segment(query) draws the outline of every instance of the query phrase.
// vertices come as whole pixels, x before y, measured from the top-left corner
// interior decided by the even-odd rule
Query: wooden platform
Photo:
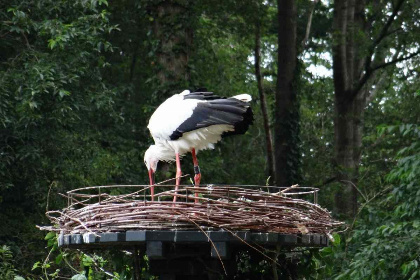
[[[101,233],[97,235],[92,233],[78,234],[59,234],[58,243],[59,247],[86,249],[123,249],[133,251],[140,255],[146,254],[149,259],[149,270],[163,280],[184,279],[219,279],[222,275],[227,279],[225,273],[229,276],[235,275],[237,268],[237,262],[235,258],[238,252],[248,251],[258,258],[265,259],[261,253],[267,249],[272,251],[281,248],[287,252],[299,247],[318,248],[329,246],[329,239],[323,234],[287,234],[241,231],[230,232],[226,231],[202,231],[138,230],[136,231]],[[141,271],[139,263],[135,271]],[[220,265],[223,260],[224,268]],[[134,279],[140,279],[140,275]],[[254,249],[258,248],[259,252]]]
[[[58,241],[58,245],[62,247],[75,248],[106,248],[112,246],[125,247],[142,246],[146,246],[146,254],[151,258],[157,257],[158,258],[164,257],[164,243],[199,245],[213,242],[216,247],[221,249],[219,253],[223,259],[229,256],[223,253],[225,248],[232,246],[238,247],[250,247],[246,243],[253,244],[257,244],[263,247],[275,247],[279,245],[283,247],[325,247],[329,245],[329,240],[325,235],[317,234],[287,234],[238,231],[232,233],[225,231],[187,231],[142,231],[136,231],[101,233],[97,235],[92,233],[78,234],[60,234]],[[212,257],[218,257],[214,253],[214,248],[212,248]]]

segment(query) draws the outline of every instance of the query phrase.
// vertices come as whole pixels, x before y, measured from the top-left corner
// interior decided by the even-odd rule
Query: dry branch
[[[168,189],[154,196],[159,201],[150,201],[150,196],[146,194],[150,186],[130,186],[107,186],[83,188],[67,192],[68,207],[60,211],[49,211],[45,213],[53,225],[41,227],[41,229],[61,232],[66,234],[111,232],[131,230],[197,230],[197,225],[202,230],[214,229],[260,231],[258,232],[299,233],[315,233],[328,234],[343,226],[343,223],[333,220],[329,212],[317,205],[301,198],[311,193],[315,197],[318,189],[295,186],[287,188],[275,188],[278,192],[272,193],[261,190],[272,187],[248,187],[210,185],[197,187],[193,186],[182,186],[176,192],[171,185],[159,186]],[[128,193],[120,194],[110,194],[123,192],[125,188],[135,188]],[[195,192],[199,195],[199,202],[195,203]],[[178,196],[178,202],[172,203],[173,196]]]

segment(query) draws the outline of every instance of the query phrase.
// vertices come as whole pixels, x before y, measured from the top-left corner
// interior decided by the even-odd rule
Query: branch
[[[373,84],[369,86],[371,89],[370,88],[370,92],[366,97],[365,104],[364,104],[365,106],[370,103],[379,91],[383,89],[383,85],[385,81],[386,76],[388,75],[386,71],[382,71],[380,75],[378,81],[377,79],[376,83],[371,83]],[[375,88],[372,88],[372,86],[373,85],[375,85]]]
[[[31,49],[31,47],[27,37],[24,33],[25,32],[21,32],[21,34],[25,40],[25,41],[27,48]]]
[[[408,60],[420,54],[420,50],[416,52],[411,54],[410,55],[394,59],[388,62],[381,64],[378,65],[372,68],[370,67],[366,70],[365,74],[362,77],[357,85],[353,90],[349,98],[351,100],[356,97],[359,92],[369,79],[375,71],[381,69],[399,62]]]
[[[383,195],[384,194],[393,187],[391,186],[387,186],[385,189],[373,195],[374,196],[365,201],[358,210],[357,214],[356,214],[350,227],[349,228],[348,235],[351,233],[354,226],[358,217],[364,208],[371,202],[379,196]],[[347,252],[349,243],[346,243],[345,250],[346,254]]]
[[[8,35],[10,32],[5,32],[4,34],[0,34],[0,38],[2,38]]]
[[[332,177],[319,184],[314,186],[314,188],[319,188],[329,184],[333,182],[337,181],[337,177],[333,176],[335,177]]]
[[[390,61],[376,66],[372,68],[371,67],[372,72],[382,68],[384,68],[390,65],[395,64],[399,62],[405,61],[410,59],[420,54],[420,50],[407,56],[402,57],[394,59]]]
[[[367,54],[365,65],[365,73],[359,81],[349,96],[349,100],[353,100],[357,95],[369,79],[374,71],[392,64],[390,63],[379,68],[371,68],[372,58],[376,47],[380,44],[383,39],[395,31],[388,32],[390,27],[395,20],[396,15],[397,15],[401,8],[403,3],[406,0],[399,0],[394,8],[392,13],[383,27],[377,39],[373,43],[369,49],[368,56]]]
[[[272,76],[277,77],[277,73],[275,71],[265,70],[266,71],[262,71],[262,76],[266,77],[267,76]]]
[[[395,33],[397,33],[404,30],[402,29],[404,28],[399,27],[395,29],[387,32],[385,35],[385,37],[386,37]]]
[[[313,15],[315,8],[316,4],[320,1],[318,0],[314,0],[310,11],[306,28],[305,36],[301,43],[301,48],[304,49],[309,38],[309,36],[311,28],[312,21]]]
[[[385,77],[388,75],[386,71],[382,71],[379,78],[376,82],[371,82],[373,83],[366,88],[371,88],[370,92],[371,93],[367,95],[364,106],[371,102],[371,101],[374,97],[380,88],[383,84],[385,80]],[[392,57],[391,56],[391,60],[397,59],[400,54],[401,50],[401,48],[399,44],[395,47],[396,51]],[[376,73],[373,73],[371,79],[375,79]],[[375,88],[372,88],[372,85],[375,85]],[[370,91],[368,90],[367,90],[368,92]]]
[[[258,20],[255,26],[255,44],[254,48],[255,68],[255,76],[257,81],[257,85],[260,99],[261,111],[262,111],[264,128],[265,134],[266,150],[267,156],[267,169],[269,177],[274,178],[274,170],[275,172],[274,163],[274,159],[272,137],[272,133],[270,128],[268,106],[267,107],[266,96],[263,86],[263,78],[261,74],[261,64],[260,66],[261,58],[261,28],[260,23]]]
[[[363,198],[366,201],[368,201],[367,197],[366,197],[356,185],[356,183],[355,185],[352,181],[346,180],[340,180],[340,182],[348,183],[354,187]]]
[[[77,251],[81,252],[82,254],[86,255],[90,258],[92,262],[96,267],[98,269],[105,273],[107,275],[111,277],[112,277],[116,276],[112,274],[111,273],[106,271],[96,262],[94,257],[89,255],[90,254],[85,253],[85,252],[78,249]],[[75,270],[78,272],[80,271]],[[71,268],[75,269],[72,267],[71,267]]]
[[[374,41],[373,46],[374,49],[388,34],[389,36],[388,30],[394,21],[397,14],[400,10],[402,5],[405,0],[399,0],[396,5],[393,11],[393,12],[388,19],[386,23],[383,27],[378,38]]]

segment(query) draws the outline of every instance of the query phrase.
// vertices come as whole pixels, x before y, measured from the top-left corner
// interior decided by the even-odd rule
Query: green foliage
[[[132,279],[133,270],[131,266],[132,260],[131,253],[111,250],[107,252],[87,253],[80,250],[70,250],[59,248],[57,240],[58,234],[54,232],[49,232],[44,238],[47,242],[48,254],[44,260],[35,262],[32,267],[31,272],[38,273],[40,278],[45,280],[52,279],[56,279],[63,275],[73,279],[99,280],[104,279],[123,280]],[[141,279],[153,279],[148,270],[148,261],[146,257],[142,262]]]
[[[116,118],[107,112],[112,112],[114,92],[102,81],[100,69],[106,65],[100,60],[100,55],[112,50],[110,43],[104,39],[104,35],[114,30],[115,26],[110,25],[105,11],[97,11],[95,3],[75,2],[72,7],[65,1],[42,1],[35,5],[24,2],[17,6],[9,9],[9,13],[5,14],[12,23],[4,25],[2,32],[13,34],[17,28],[27,39],[26,46],[19,44],[19,36],[11,36],[17,47],[12,50],[5,44],[6,52],[9,56],[2,65],[2,81],[1,100],[4,111],[0,114],[2,126],[1,142],[2,154],[7,160],[2,162],[2,168],[0,191],[13,186],[19,189],[22,181],[27,181],[27,178],[37,178],[38,183],[47,184],[55,179],[51,167],[50,156],[67,147],[70,143],[62,140],[77,133],[78,129],[89,124],[93,117],[104,114]],[[60,19],[56,19],[56,12],[60,12]],[[23,175],[16,182],[17,174]],[[73,14],[66,13],[70,7]],[[58,46],[60,50],[53,49]]]
[[[19,276],[16,275],[16,270],[13,263],[13,256],[9,246],[4,245],[0,247],[0,279],[13,279],[20,280]]]
[[[397,155],[398,162],[387,176],[386,181],[391,187],[391,191],[379,201],[374,201],[362,209],[363,216],[356,221],[354,230],[350,231],[343,244],[321,250],[318,256],[314,257],[313,264],[318,273],[317,279],[331,278],[336,279],[417,279],[420,274],[419,262],[420,252],[419,244],[420,240],[420,188],[418,180],[420,173],[420,131],[417,125],[410,124],[397,126],[380,127],[379,133],[398,133],[407,140],[408,145],[400,149]]]
[[[57,274],[55,266],[62,263],[63,255],[58,254],[54,261],[40,262],[33,266],[34,260],[25,256],[41,251],[43,246],[42,236],[33,224],[43,224],[45,208],[61,208],[63,202],[57,199],[56,193],[81,186],[123,181],[127,177],[134,181],[137,176],[133,170],[140,157],[134,141],[128,137],[124,139],[122,131],[131,131],[123,126],[123,118],[119,108],[119,94],[113,85],[103,79],[103,72],[110,66],[105,57],[112,54],[115,48],[110,43],[109,36],[119,29],[109,21],[109,14],[104,8],[106,1],[46,1],[9,1],[0,3],[0,34],[6,40],[0,40],[0,218],[0,239],[2,243],[9,244],[16,253],[17,264],[28,274],[41,273],[47,269],[50,278]],[[57,243],[48,237],[48,246]],[[135,158],[128,163],[126,158]],[[57,249],[50,247],[52,253]]]
[[[145,184],[148,180],[142,159],[144,150],[152,141],[147,130],[147,120],[153,111],[170,93],[204,86],[222,96],[246,92],[252,94],[255,123],[244,136],[228,138],[212,150],[198,154],[204,183],[259,184],[266,183],[264,134],[252,59],[254,43],[254,24],[261,23],[264,85],[271,114],[269,122],[274,123],[277,37],[277,9],[275,1],[172,1],[182,6],[183,12],[172,18],[158,15],[163,1],[137,0],[114,1],[98,0],[55,1],[51,0],[28,1],[0,1],[0,221],[0,279],[22,275],[27,279],[51,279],[62,277],[73,279],[129,279],[133,274],[130,253],[118,251],[90,253],[58,249],[56,233],[41,234],[34,225],[47,223],[44,210],[60,209],[65,202],[59,199],[57,193],[84,186],[110,184]],[[418,66],[414,61],[386,69],[371,81],[375,86],[365,114],[363,149],[359,184],[362,200],[360,215],[349,232],[335,237],[334,246],[318,251],[311,251],[312,258],[303,255],[300,266],[306,266],[308,278],[374,279],[418,279],[419,205],[418,181],[419,175],[418,109],[419,97]],[[286,124],[296,126],[298,120],[301,129],[292,132],[293,156],[289,160],[291,180],[321,186],[320,199],[322,205],[331,208],[333,201],[333,187],[322,184],[333,175],[333,79],[312,74],[307,68],[316,65],[331,69],[331,62],[326,55],[330,48],[332,16],[331,7],[319,1],[314,11],[311,34],[306,49],[299,58],[299,104]],[[419,16],[414,1],[405,1],[405,6],[398,18],[404,27],[382,42],[383,54],[390,60],[389,46],[393,46],[402,56],[418,48],[418,27],[413,23]],[[272,275],[268,263],[245,257],[241,261],[242,275]],[[166,58],[171,61],[185,55],[188,63],[182,79],[174,79],[171,68],[161,68]],[[298,1],[298,42],[303,38],[311,1]],[[370,34],[357,34],[357,44],[367,44],[365,38],[376,37],[385,18],[377,18]],[[175,167],[169,164],[157,173],[159,181],[174,177]],[[191,156],[187,155],[182,162],[184,174],[192,174]],[[147,260],[142,260],[142,279],[150,279]],[[368,4],[368,16],[373,18],[376,7]],[[168,82],[161,83],[163,71]],[[47,245],[48,255],[43,253]]]
[[[371,278],[374,276],[381,279],[417,279],[420,275],[420,269],[418,265],[420,254],[420,249],[418,245],[420,241],[419,229],[420,225],[420,188],[418,180],[420,173],[420,132],[418,126],[409,124],[389,128],[390,131],[398,129],[400,134],[411,143],[399,151],[397,156],[398,160],[397,166],[390,172],[386,179],[393,187],[391,193],[374,208],[368,210],[372,216],[369,220],[370,224],[375,226],[362,225],[354,233],[352,239],[356,245],[364,244],[363,248],[354,248],[355,259],[343,273],[343,277]],[[364,241],[362,244],[359,240]]]

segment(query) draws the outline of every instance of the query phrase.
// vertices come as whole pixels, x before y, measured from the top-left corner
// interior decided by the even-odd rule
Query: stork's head
[[[155,184],[154,175],[155,171],[156,173],[157,165],[159,160],[158,155],[158,149],[156,145],[151,145],[146,151],[144,157],[144,161],[149,173],[150,186]]]
[[[151,145],[146,151],[144,155],[144,161],[146,166],[149,171],[151,170],[154,172],[155,172],[157,168],[157,164],[159,160],[158,156],[158,152],[159,152],[156,145]]]

